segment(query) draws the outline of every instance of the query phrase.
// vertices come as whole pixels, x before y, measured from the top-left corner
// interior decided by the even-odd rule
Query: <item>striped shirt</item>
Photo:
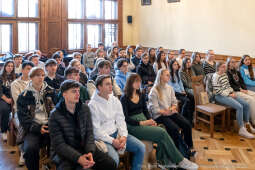
[[[216,65],[215,61],[213,65],[210,64],[206,61],[204,61],[203,64],[203,70],[205,75],[207,75],[209,73],[215,73],[216,71]]]
[[[221,75],[217,74],[219,73],[214,73],[212,78],[213,92],[216,96],[217,95],[227,96],[234,91],[231,87],[229,82],[227,74],[225,73]]]

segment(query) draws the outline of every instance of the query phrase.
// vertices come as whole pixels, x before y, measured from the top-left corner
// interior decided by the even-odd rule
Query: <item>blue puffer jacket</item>
[[[115,79],[117,84],[120,88],[122,91],[123,93],[124,89],[128,75],[128,74],[129,73],[125,74],[119,70],[116,70],[116,72]]]

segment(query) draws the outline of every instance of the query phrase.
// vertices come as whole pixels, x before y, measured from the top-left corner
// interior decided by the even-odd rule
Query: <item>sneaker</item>
[[[247,123],[246,126],[248,130],[252,133],[255,133],[255,130],[250,123]]]
[[[7,133],[2,133],[2,138],[5,143],[7,140]]]
[[[190,170],[197,170],[199,166],[195,163],[192,162],[185,158],[178,164],[179,169],[180,168]]]
[[[25,165],[25,161],[23,156],[24,154],[22,151],[19,159],[19,166],[24,166]]]
[[[249,139],[254,139],[255,137],[255,136],[248,132],[246,128],[245,127],[241,127],[239,130],[239,135]]]

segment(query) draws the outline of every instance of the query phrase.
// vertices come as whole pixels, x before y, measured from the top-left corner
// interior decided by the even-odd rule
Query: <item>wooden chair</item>
[[[221,115],[222,123],[222,129],[224,132],[225,128],[225,117],[226,107],[212,103],[210,103],[202,104],[201,99],[201,92],[205,92],[205,90],[203,82],[203,77],[201,76],[195,76],[193,77],[192,78],[192,87],[194,92],[195,104],[195,128],[196,130],[198,121],[201,121],[205,123],[209,124],[210,128],[210,135],[213,139],[214,125],[214,119],[217,115]],[[200,116],[198,113],[205,115],[207,116]],[[208,116],[209,118],[209,120],[208,120],[204,117]]]

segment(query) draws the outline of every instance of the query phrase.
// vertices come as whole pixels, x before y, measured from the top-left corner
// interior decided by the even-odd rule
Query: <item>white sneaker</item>
[[[2,133],[2,138],[5,143],[7,140],[7,133]]]
[[[19,159],[19,166],[21,166],[25,165],[25,160],[23,156],[24,154],[22,151]]]
[[[245,138],[254,139],[255,137],[255,136],[248,132],[246,128],[245,127],[241,127],[239,130],[239,135],[245,137]]]
[[[180,168],[190,170],[197,170],[199,166],[195,163],[192,162],[185,158],[178,164],[179,169]]]
[[[249,129],[251,133],[255,133],[255,129],[253,127],[250,123],[247,123],[246,126],[248,129],[248,131]]]

